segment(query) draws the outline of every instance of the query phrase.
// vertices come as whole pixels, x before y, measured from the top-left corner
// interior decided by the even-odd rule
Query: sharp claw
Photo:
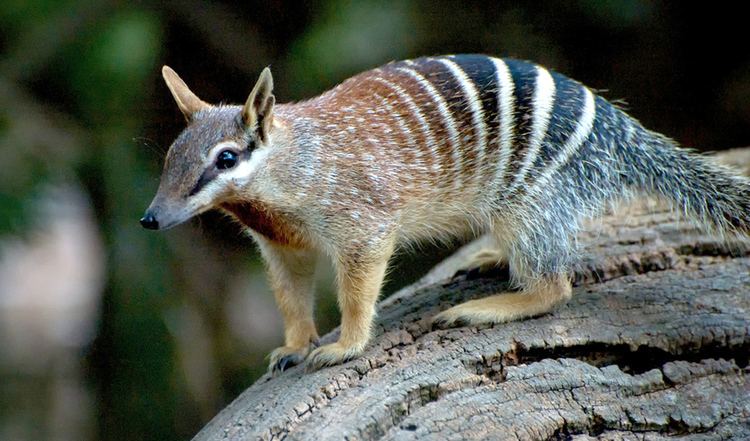
[[[288,356],[281,358],[277,364],[278,371],[279,370],[283,372],[287,369],[287,367],[291,367],[294,364],[292,364],[289,356]]]
[[[453,321],[452,325],[455,327],[464,327],[470,325],[470,321],[466,318],[462,317],[460,317]]]
[[[456,316],[452,315],[447,317],[440,315],[433,319],[432,324],[432,329],[447,329],[451,328],[460,327],[470,326],[472,322],[469,318],[460,315]]]
[[[441,317],[437,317],[439,318],[435,318],[432,322],[432,328],[435,329],[445,329],[451,326],[451,322],[445,318]]]
[[[301,363],[304,358],[299,354],[289,354],[280,357],[277,361],[272,364],[271,368],[271,372],[272,376],[276,376],[293,367]]]

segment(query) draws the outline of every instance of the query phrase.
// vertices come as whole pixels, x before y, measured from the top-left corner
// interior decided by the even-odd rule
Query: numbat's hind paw
[[[508,292],[480,299],[469,301],[451,308],[436,315],[433,320],[433,326],[439,328],[470,325],[496,324],[539,315],[549,312],[557,305],[569,300],[572,294],[571,284],[566,278],[559,276],[543,282],[538,282],[521,292]]]
[[[471,278],[477,275],[483,275],[499,271],[508,265],[504,254],[501,250],[493,248],[484,248],[473,254],[467,261],[465,265],[454,274],[454,278],[457,277],[467,275]]]

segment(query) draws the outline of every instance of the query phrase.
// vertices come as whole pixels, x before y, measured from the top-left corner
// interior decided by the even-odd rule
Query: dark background
[[[486,2],[472,1],[330,1],[158,2],[5,0],[0,6],[0,396],[0,440],[187,439],[265,370],[265,353],[282,343],[281,325],[252,243],[222,217],[212,214],[160,235],[140,229],[137,221],[156,190],[163,154],[185,123],[159,75],[161,64],[171,65],[200,97],[209,102],[244,102],[262,67],[272,66],[277,102],[294,101],[315,95],[355,73],[395,59],[445,53],[475,52],[533,60],[573,77],[623,105],[647,126],[702,152],[750,145],[750,62],[746,15],[721,4],[651,1]],[[385,292],[409,282],[446,251],[403,257]],[[328,272],[322,271],[318,319],[324,333],[339,320]]]

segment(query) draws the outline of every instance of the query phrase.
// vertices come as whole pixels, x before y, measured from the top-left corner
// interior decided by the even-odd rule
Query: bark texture
[[[575,273],[574,299],[551,314],[532,319],[485,328],[429,329],[430,317],[453,304],[505,290],[508,276],[503,270],[456,272],[470,264],[470,257],[486,243],[480,239],[458,251],[418,282],[380,303],[376,337],[363,357],[343,365],[307,374],[299,366],[277,378],[263,377],[212,420],[194,439],[199,440],[282,439],[331,440],[335,439],[386,440],[441,439],[709,440],[750,439],[750,246],[747,241],[731,240],[724,242],[701,232],[657,202],[645,201],[622,208],[594,222],[579,240],[585,256]],[[750,149],[722,154],[722,160],[749,171]],[[338,337],[336,331],[323,339],[326,343]]]

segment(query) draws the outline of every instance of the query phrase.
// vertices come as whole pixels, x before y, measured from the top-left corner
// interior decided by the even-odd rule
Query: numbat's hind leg
[[[483,248],[471,255],[465,267],[458,271],[457,274],[474,272],[475,271],[481,274],[487,273],[507,263],[506,255],[502,250],[495,248]]]
[[[479,276],[485,276],[491,274],[495,275],[502,269],[508,269],[508,252],[494,236],[489,235],[479,239],[470,246],[477,248],[470,253],[463,266],[456,271],[453,276],[455,278],[465,276],[472,278]],[[480,245],[478,248],[477,243]]]
[[[557,305],[565,302],[572,297],[572,289],[570,281],[564,276],[556,275],[535,282],[519,292],[507,292],[480,299],[469,301],[451,308],[438,314],[432,321],[437,327],[489,324],[501,323],[539,315],[549,312]]]

